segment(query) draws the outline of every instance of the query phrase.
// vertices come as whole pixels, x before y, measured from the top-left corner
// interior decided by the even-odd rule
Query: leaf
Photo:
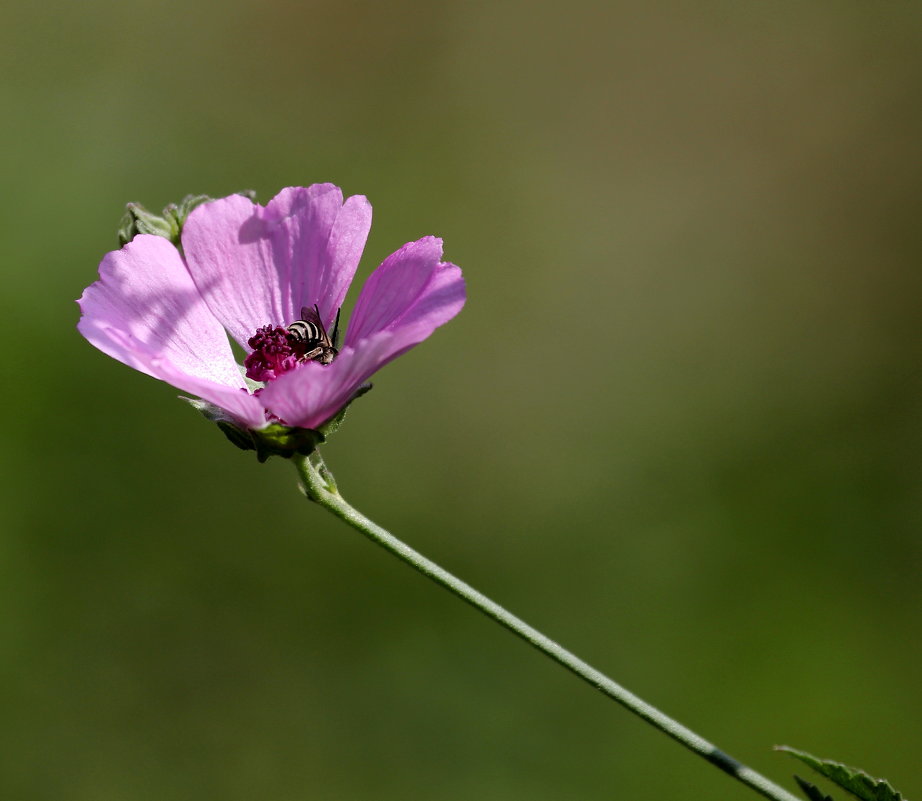
[[[862,770],[830,760],[820,759],[808,753],[786,746],[776,746],[776,750],[786,752],[809,766],[836,784],[863,801],[905,801],[904,797],[885,780],[874,778]]]

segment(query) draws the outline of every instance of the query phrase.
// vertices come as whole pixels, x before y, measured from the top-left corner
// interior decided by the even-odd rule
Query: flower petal
[[[448,321],[460,311],[465,301],[465,285],[459,268],[453,264],[440,262],[442,251],[442,240],[434,237],[425,237],[415,242],[409,243],[390,256],[377,268],[364,285],[349,323],[345,344],[358,347],[361,341],[380,331],[406,329],[402,335],[402,352],[428,337],[434,329]],[[395,352],[387,361],[399,354]]]
[[[361,385],[383,366],[425,339],[434,329],[430,317],[425,320],[416,321],[392,330],[380,331],[352,346],[345,346],[331,365],[322,365],[317,362],[309,362],[267,384],[259,397],[268,410],[290,425],[308,428],[316,428],[332,418],[354,395]]]
[[[343,407],[366,380],[381,367],[429,336],[433,330],[457,315],[465,301],[465,288],[460,269],[453,264],[440,262],[442,248],[440,239],[428,237],[408,244],[392,255],[375,271],[363,287],[347,333],[345,347],[330,365],[309,362],[269,383],[262,392],[260,398],[268,410],[292,426],[315,428],[327,421]]]
[[[99,269],[100,279],[85,290],[79,302],[83,314],[77,328],[89,342],[108,355],[130,366],[219,405],[251,425],[265,425],[260,402],[247,392],[224,330],[205,305],[176,248],[165,237],[140,235],[122,249],[105,255]]]
[[[258,398],[250,393],[246,388],[233,389],[221,384],[214,383],[206,379],[199,379],[176,370],[175,366],[155,357],[151,362],[151,374],[172,385],[218,406],[235,418],[246,427],[256,429],[264,427],[268,423],[264,407]]]
[[[317,428],[336,414],[352,397],[358,389],[376,370],[393,348],[395,335],[391,332],[382,332],[363,342],[360,349],[344,348],[331,365],[322,365],[317,362],[309,362],[269,383],[261,393],[260,398],[268,410],[290,425],[308,428]]]
[[[238,195],[207,203],[194,210],[184,225],[182,243],[189,270],[213,313],[243,347],[259,326],[270,325],[285,326],[300,318],[301,307],[318,304],[322,321],[331,326],[354,275],[371,225],[371,206],[363,196],[349,197],[344,204],[341,190],[330,184],[318,184],[305,188],[296,187],[284,189],[264,207]]]

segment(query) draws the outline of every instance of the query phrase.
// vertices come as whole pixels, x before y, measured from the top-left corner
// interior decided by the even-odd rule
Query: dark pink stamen
[[[248,344],[253,350],[245,359],[246,376],[252,380],[264,382],[269,381],[295,368],[298,364],[301,355],[293,344],[287,329],[277,326],[268,325],[258,329],[255,335],[248,340]]]

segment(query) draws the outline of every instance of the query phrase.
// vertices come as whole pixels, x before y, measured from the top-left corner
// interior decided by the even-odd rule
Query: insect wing
[[[337,312],[332,335],[331,339],[331,343],[334,348],[339,348],[339,326],[340,322],[341,306],[337,311]]]

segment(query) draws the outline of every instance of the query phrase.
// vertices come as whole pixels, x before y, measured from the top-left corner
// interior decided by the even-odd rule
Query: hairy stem
[[[777,801],[801,801],[797,797],[736,760],[694,732],[635,695],[467,584],[417,552],[360,513],[344,500],[337,490],[335,482],[318,451],[307,457],[296,456],[293,460],[301,478],[306,496],[327,509],[371,540],[501,625],[609,697],[706,760],[765,797]]]

